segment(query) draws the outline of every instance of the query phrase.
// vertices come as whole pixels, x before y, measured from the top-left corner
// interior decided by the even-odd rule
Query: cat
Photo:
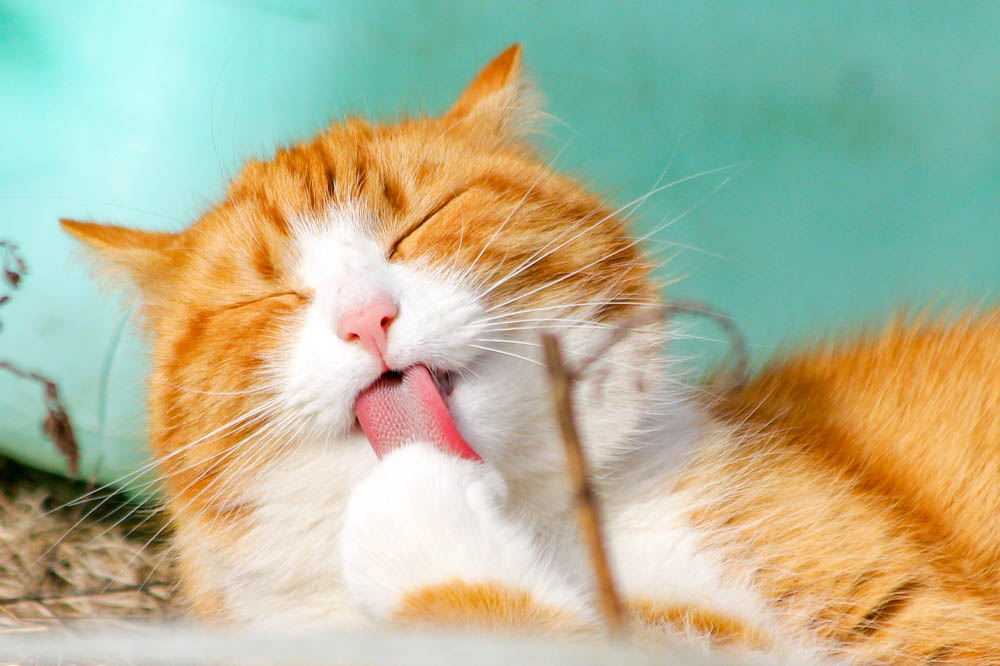
[[[573,499],[537,334],[555,332],[569,361],[581,362],[603,348],[573,389],[578,423],[603,513],[607,548],[632,635],[644,640],[693,642],[722,655],[761,655],[792,663],[1000,663],[1000,314],[988,313],[948,323],[900,320],[885,330],[775,359],[743,387],[686,387],[673,376],[666,323],[639,325],[606,344],[630,318],[662,301],[650,264],[617,211],[543,162],[528,139],[540,109],[515,44],[486,66],[445,114],[380,125],[350,118],[266,161],[250,161],[233,181],[223,201],[187,229],[169,234],[63,219],[63,227],[93,251],[104,271],[136,287],[152,345],[149,423],[184,592],[199,617],[263,627],[366,626],[381,622],[576,634],[600,631],[589,562],[573,522]]]

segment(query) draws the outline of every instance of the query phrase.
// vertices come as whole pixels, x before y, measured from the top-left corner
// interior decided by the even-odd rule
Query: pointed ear
[[[179,253],[176,247],[178,234],[145,231],[118,226],[62,219],[60,223],[66,231],[80,241],[97,256],[101,267],[112,279],[125,281],[139,288],[140,292],[148,299],[155,296],[179,258]]]
[[[541,110],[539,95],[523,74],[521,64],[522,49],[519,44],[513,44],[487,65],[467,87],[445,116],[446,119],[463,122],[505,138],[518,138],[532,130],[536,117]]]

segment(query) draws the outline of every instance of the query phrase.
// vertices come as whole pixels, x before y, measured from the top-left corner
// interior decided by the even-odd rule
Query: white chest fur
[[[367,442],[361,439],[329,447],[300,446],[263,472],[250,492],[256,509],[251,527],[231,551],[216,555],[214,568],[220,576],[229,607],[242,621],[258,621],[293,626],[367,622],[346,591],[340,559],[340,538],[346,504],[351,491],[376,463]],[[683,497],[673,494],[620,507],[609,507],[607,531],[615,572],[625,595],[675,603],[695,603],[724,609],[741,617],[759,617],[760,605],[750,590],[723,582],[719,559],[702,547],[701,535],[686,522]],[[536,522],[535,530],[545,533],[538,546],[556,551],[568,574],[585,586],[589,576],[572,526],[553,523],[557,516],[546,516],[549,530]]]
[[[344,509],[350,492],[377,462],[364,437],[353,440],[329,446],[305,444],[297,447],[263,472],[250,492],[255,509],[252,528],[238,541],[238,546],[219,563],[228,605],[238,618],[247,622],[260,622],[297,629],[330,624],[361,624],[369,622],[349,598],[343,583],[339,544]]]
[[[342,539],[347,502],[361,480],[371,472],[377,462],[367,442],[361,437],[332,446],[301,444],[261,473],[248,498],[255,506],[253,523],[233,548],[221,553],[208,553],[235,620],[297,630],[335,625],[364,626],[373,622],[348,590],[342,558]],[[636,493],[637,486],[615,484],[617,494],[606,501],[606,534],[615,575],[624,598],[674,606],[692,606],[722,612],[764,629],[771,625],[766,607],[747,581],[732,580],[732,566],[724,568],[720,554],[704,546],[704,535],[686,520],[690,501],[681,493]],[[434,575],[448,579],[511,569],[510,537],[502,539],[504,547],[468,548],[464,541],[480,539],[478,531],[437,533],[435,527],[465,524],[440,515],[424,522],[409,511],[381,509],[371,513],[387,521],[402,520],[407,524],[388,524],[369,531],[379,543],[368,544],[380,553],[392,549],[395,572],[377,572],[399,583],[399,592],[433,581],[415,570],[420,562],[434,562]],[[546,600],[589,616],[591,573],[569,513],[524,513],[531,505],[519,502],[509,529],[524,535],[523,550],[512,560],[528,562],[538,570],[530,575],[502,575],[499,582],[538,588],[527,590]],[[379,506],[408,493],[420,498],[444,484],[417,478],[405,469],[374,495]],[[476,557],[457,557],[461,565],[451,572],[438,570],[451,560],[449,552],[476,553]],[[412,479],[420,489],[403,492]],[[406,509],[421,505],[409,498]],[[664,448],[661,455],[677,455]],[[506,556],[505,562],[488,560]]]

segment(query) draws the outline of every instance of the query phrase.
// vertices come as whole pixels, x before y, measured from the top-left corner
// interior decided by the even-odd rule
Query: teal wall
[[[623,203],[649,190],[669,162],[667,181],[736,163],[738,168],[688,181],[654,197],[640,210],[639,225],[645,232],[706,199],[688,215],[657,234],[666,277],[683,277],[670,293],[706,301],[738,318],[758,362],[786,341],[883,318],[894,305],[991,302],[1000,284],[1000,3],[946,2],[507,2],[503,3],[105,0],[101,2],[0,1],[0,237],[20,243],[32,271],[9,304],[0,308],[0,355],[59,381],[85,447],[83,474],[112,479],[142,461],[144,345],[122,308],[99,293],[55,221],[60,216],[92,218],[152,228],[179,228],[219,199],[226,180],[247,156],[268,154],[276,143],[305,138],[333,118],[350,111],[390,118],[398,109],[440,111],[483,63],[509,43],[519,41],[555,117],[543,139],[553,154],[568,143],[557,162]],[[43,410],[37,388],[0,373],[0,449],[39,466],[60,470],[61,462],[37,429]],[[683,346],[703,364],[724,349],[723,343],[699,339]],[[694,334],[719,339],[712,327],[698,327]],[[726,186],[705,198],[728,175]]]

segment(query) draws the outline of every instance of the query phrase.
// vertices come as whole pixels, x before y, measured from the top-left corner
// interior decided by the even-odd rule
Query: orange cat
[[[149,385],[150,425],[186,593],[199,615],[276,627],[390,621],[577,632],[598,628],[588,564],[575,531],[562,451],[538,343],[539,330],[555,331],[570,357],[583,358],[603,345],[617,325],[660,299],[648,265],[617,212],[544,164],[523,137],[533,121],[530,92],[520,72],[521,49],[514,45],[486,67],[445,115],[377,126],[354,118],[242,171],[221,204],[183,232],[156,233],[68,220],[63,225],[140,290],[155,360]],[[724,656],[744,652],[793,663],[835,661],[905,664],[1000,663],[1000,315],[989,315],[948,326],[899,324],[884,333],[774,362],[744,389],[709,393],[679,386],[664,355],[665,326],[634,329],[587,370],[575,395],[580,426],[602,503],[611,565],[630,612],[632,633],[666,641],[699,641]]]

